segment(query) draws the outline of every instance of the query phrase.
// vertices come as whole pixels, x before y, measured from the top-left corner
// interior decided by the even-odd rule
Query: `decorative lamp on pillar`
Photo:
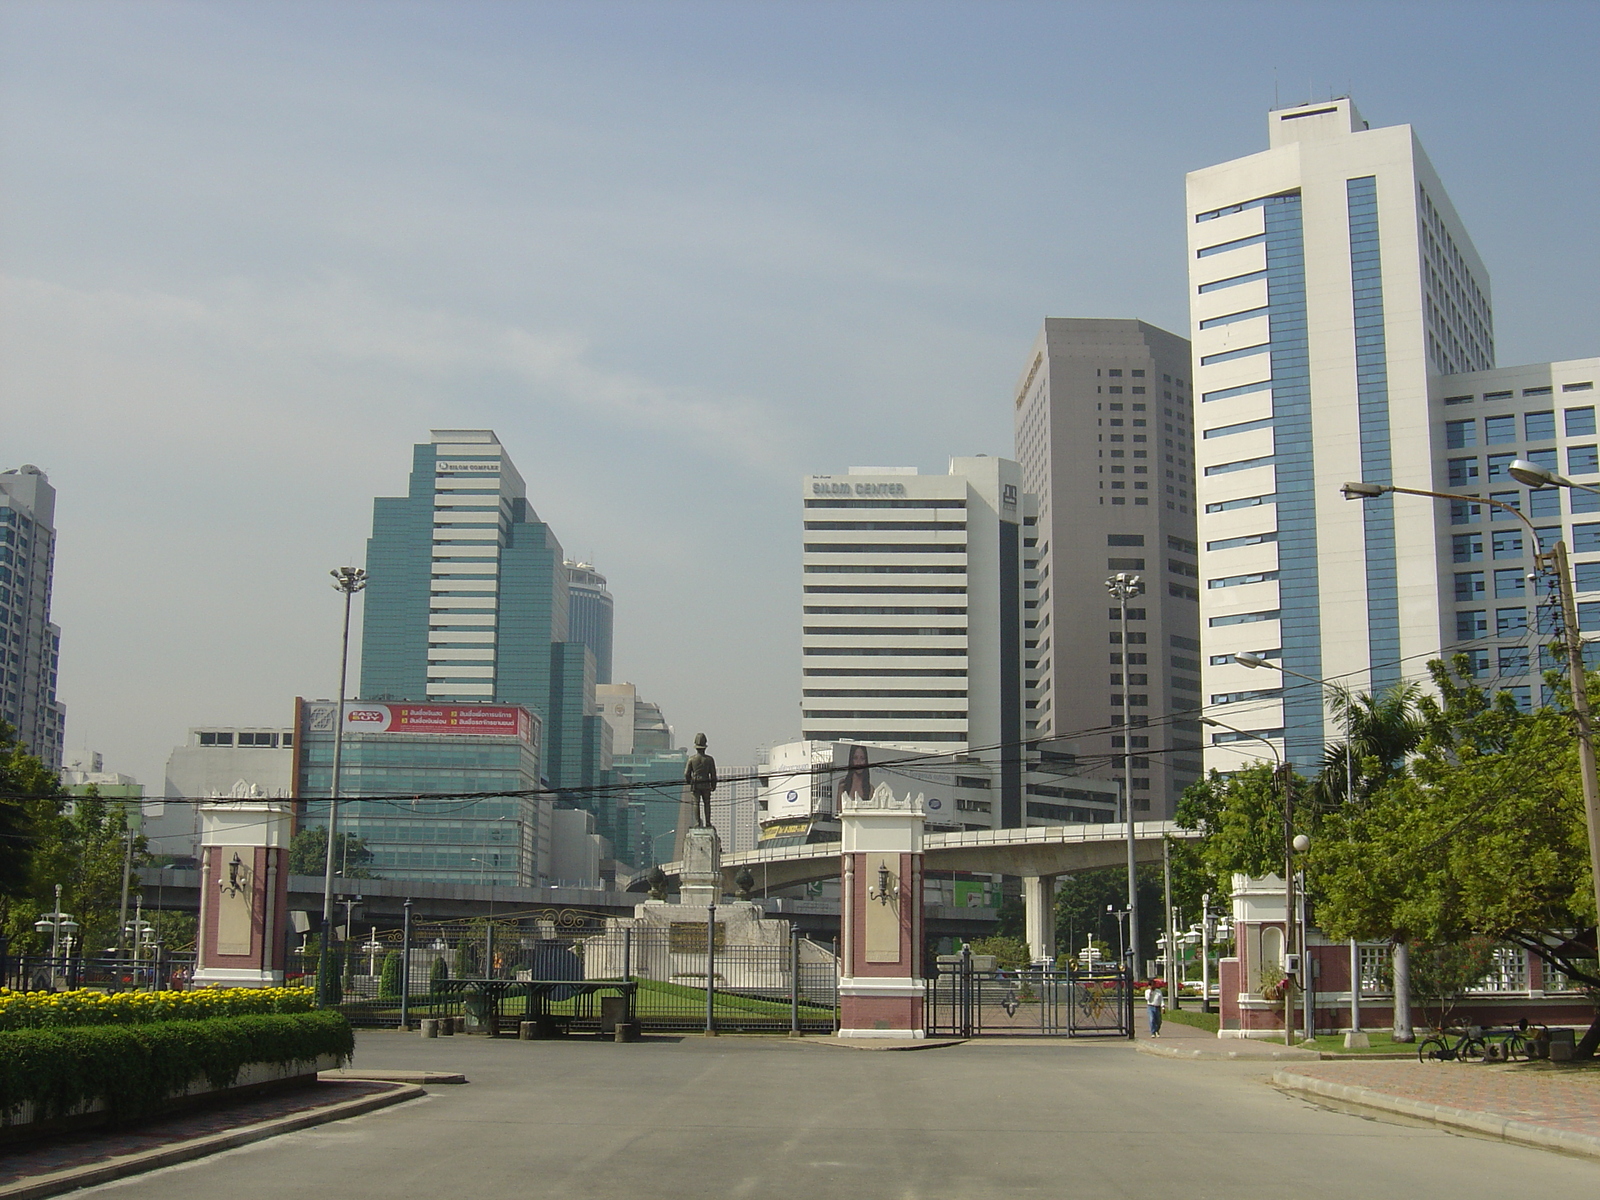
[[[839,1036],[915,1039],[924,1037],[922,955],[924,937],[922,864],[923,797],[896,797],[888,785],[880,784],[870,796],[843,796],[841,809],[842,931]]]
[[[287,800],[219,799],[201,804],[202,887],[194,986],[282,986],[287,943],[288,854],[293,810]]]

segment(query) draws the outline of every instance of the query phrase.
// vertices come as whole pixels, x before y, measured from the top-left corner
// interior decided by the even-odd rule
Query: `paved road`
[[[93,1190],[128,1200],[215,1200],[220,1195],[296,1200],[431,1200],[560,1197],[564,1200],[681,1200],[746,1196],[766,1200],[855,1200],[1004,1197],[1272,1200],[1342,1200],[1371,1195],[1454,1199],[1600,1195],[1600,1164],[1541,1151],[1328,1112],[1276,1092],[1261,1082],[1272,1064],[1176,1061],[1137,1054],[1127,1042],[1026,1044],[1015,1040],[909,1053],[874,1053],[756,1038],[690,1039],[623,1045],[582,1041],[539,1043],[373,1033],[361,1035],[357,1062],[368,1067],[462,1069],[473,1083],[436,1089],[427,1099]]]

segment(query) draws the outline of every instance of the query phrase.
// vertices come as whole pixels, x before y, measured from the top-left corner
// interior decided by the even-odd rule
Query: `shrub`
[[[401,993],[403,957],[400,951],[389,951],[382,962],[378,993],[381,999],[398,999]]]
[[[98,1025],[127,1025],[166,1021],[196,1020],[218,1017],[309,1012],[313,1006],[313,992],[306,988],[205,988],[186,991],[130,992],[108,993],[84,989],[62,992],[0,990],[0,1030]]]
[[[430,972],[429,988],[430,992],[436,994],[443,990],[437,985],[450,978],[450,972],[444,957],[440,956],[434,959]]]
[[[329,1054],[344,1062],[354,1053],[353,1033],[342,1013],[320,1011],[290,1014],[253,1015],[156,1022],[128,1027],[100,1026],[26,1029],[0,1032],[0,1113],[31,1101],[39,1118],[63,1115],[94,1100],[103,1100],[114,1121],[146,1114],[202,1076],[214,1088],[231,1086],[244,1064],[305,1062]]]

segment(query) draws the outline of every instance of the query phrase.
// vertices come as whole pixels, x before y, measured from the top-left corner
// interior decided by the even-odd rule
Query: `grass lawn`
[[[1368,1050],[1346,1050],[1344,1046],[1344,1037],[1343,1033],[1331,1035],[1319,1035],[1315,1040],[1316,1048],[1320,1051],[1348,1054],[1353,1056],[1365,1054],[1415,1054],[1417,1043],[1421,1042],[1426,1035],[1419,1033],[1413,1043],[1396,1043],[1389,1032],[1380,1032],[1368,1031],[1368,1037],[1371,1044]]]
[[[1221,1018],[1215,1013],[1206,1013],[1193,1009],[1167,1009],[1164,1014],[1164,1021],[1202,1029],[1214,1033],[1218,1031]]]

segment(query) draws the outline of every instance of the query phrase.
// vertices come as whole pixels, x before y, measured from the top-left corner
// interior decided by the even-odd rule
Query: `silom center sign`
[[[813,482],[812,493],[816,496],[901,497],[907,496],[904,483],[879,483]]]

